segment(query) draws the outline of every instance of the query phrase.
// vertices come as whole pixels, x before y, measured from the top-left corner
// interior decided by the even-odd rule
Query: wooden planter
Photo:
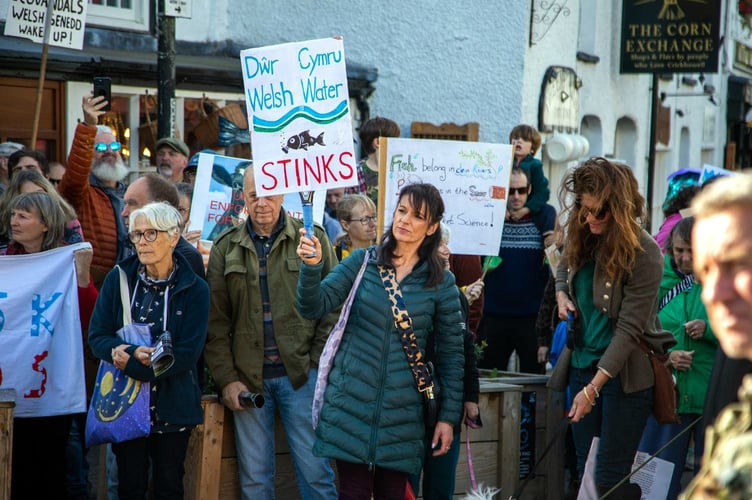
[[[15,389],[0,389],[0,500],[10,500],[12,460],[13,421],[15,402]]]
[[[487,486],[501,487],[505,499],[519,486],[521,397],[524,386],[498,382],[500,380],[482,380],[481,385],[480,409],[484,424],[482,429],[466,431],[463,426],[461,450],[456,472],[455,498],[459,498],[472,489],[468,470],[465,439],[469,435],[476,479]],[[186,461],[185,490],[186,499],[215,500],[234,500],[239,498],[237,465],[231,412],[218,402],[216,396],[205,396],[202,402],[204,410],[204,423],[193,430]],[[285,439],[281,422],[277,420],[275,429],[276,443],[276,488],[277,498],[294,499],[300,498],[291,458]],[[538,497],[529,496],[533,485],[526,488],[524,498],[557,498],[561,496]]]
[[[534,445],[528,450],[523,442],[521,447],[522,451],[517,470],[521,477],[532,471],[530,479],[518,478],[518,482],[524,480],[528,480],[521,499],[547,499],[562,498],[564,493],[564,456],[566,424],[564,410],[564,393],[550,390],[545,386],[550,376],[546,375],[509,372],[498,372],[495,378],[484,378],[490,375],[491,370],[480,370],[481,384],[488,383],[514,384],[522,390],[522,401],[531,392],[535,393],[534,411],[520,417],[519,429],[523,440],[531,437],[526,435],[527,430],[534,432]],[[508,454],[502,457],[505,466],[510,465],[513,461]],[[532,470],[536,463],[540,460],[549,444],[551,448],[545,455],[542,462]],[[512,491],[505,489],[502,497],[506,498],[513,493],[517,486]],[[525,419],[533,419],[534,425],[530,426],[526,425]],[[522,469],[518,468],[521,463]]]

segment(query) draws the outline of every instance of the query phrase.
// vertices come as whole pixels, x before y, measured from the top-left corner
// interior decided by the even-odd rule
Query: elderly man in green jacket
[[[336,316],[329,315],[318,321],[304,320],[297,311],[295,298],[300,262],[296,250],[302,221],[288,217],[282,207],[283,195],[261,197],[257,196],[252,167],[244,173],[244,197],[248,218],[245,223],[231,228],[215,240],[209,261],[207,275],[211,293],[211,305],[205,358],[221,391],[224,404],[233,409],[241,495],[245,499],[274,498],[274,431],[275,411],[279,411],[291,452],[301,495],[305,499],[336,499],[334,476],[329,460],[315,457],[312,452],[314,437],[311,419],[311,408],[319,358]],[[244,392],[263,394],[265,402],[262,408],[244,408],[239,397]],[[329,243],[322,249],[325,273],[337,262],[333,249]],[[315,232],[319,239],[328,242],[324,229],[316,225]]]

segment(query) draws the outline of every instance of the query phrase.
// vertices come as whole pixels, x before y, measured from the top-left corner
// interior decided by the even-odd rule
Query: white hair
[[[96,126],[97,132],[97,134],[106,133],[104,134],[109,134],[114,136],[115,134],[112,128],[106,125],[98,125]]]

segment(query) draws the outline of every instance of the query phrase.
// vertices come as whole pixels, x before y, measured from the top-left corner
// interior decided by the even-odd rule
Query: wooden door
[[[37,92],[37,80],[32,79],[0,77],[0,142],[12,141],[21,143],[28,147],[32,133],[33,121]],[[41,108],[37,141],[34,149],[38,149],[44,152],[49,160],[65,161],[66,156],[64,136],[64,86],[62,81],[46,81],[43,88]]]

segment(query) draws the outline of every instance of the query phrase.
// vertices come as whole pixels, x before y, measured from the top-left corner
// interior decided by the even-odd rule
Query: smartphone
[[[111,109],[111,77],[94,77],[93,84],[93,91],[94,97],[103,96],[107,102],[106,106],[100,109],[107,111]]]

